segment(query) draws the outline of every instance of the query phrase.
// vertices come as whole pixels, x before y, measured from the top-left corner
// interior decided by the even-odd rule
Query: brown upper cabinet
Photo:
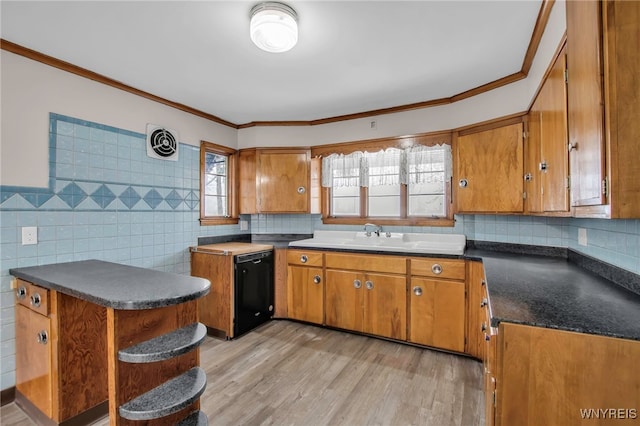
[[[566,63],[565,50],[563,49],[558,56],[540,90],[531,108],[529,115],[529,136],[526,140],[525,187],[526,194],[525,205],[525,210],[530,213],[542,213],[561,212],[567,215],[569,211],[568,147],[567,124],[567,95],[565,77]]]
[[[638,34],[640,30],[640,2],[630,1],[603,1],[566,1],[567,13],[568,120],[571,180],[571,202],[575,216],[583,216],[613,218],[640,218],[640,124],[637,119],[640,112],[640,80],[637,73],[640,68],[640,50],[638,44]]]
[[[501,122],[480,126],[459,132],[454,145],[455,149],[454,198],[459,213],[522,213],[524,205],[523,200],[523,174],[524,167],[523,144],[523,118],[519,117]]]
[[[239,157],[240,192],[240,214],[269,213],[310,213],[310,182],[310,149],[288,148],[262,148],[241,150]]]
[[[569,144],[571,167],[571,206],[601,205],[607,202],[603,190],[605,175],[605,157],[603,119],[604,115],[602,85],[602,29],[600,15],[600,1],[566,1],[567,13],[568,91],[568,110]]]

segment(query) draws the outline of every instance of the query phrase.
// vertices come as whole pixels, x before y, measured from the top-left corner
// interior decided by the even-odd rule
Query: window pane
[[[409,184],[408,189],[410,195],[438,194],[444,194],[444,182],[434,182],[430,183],[426,182],[422,183]]]
[[[331,216],[359,216],[360,212],[359,204],[360,205],[359,197],[333,197],[332,208]]]
[[[335,197],[358,197],[360,192],[360,188],[357,186],[352,186],[350,187],[334,187],[332,190],[332,195]]]
[[[205,195],[210,195],[227,196],[227,181],[226,176],[210,175],[206,175]]]
[[[381,196],[369,197],[369,216],[373,216],[400,217],[400,196],[398,195],[396,196]]]
[[[227,171],[227,157],[223,155],[207,152],[205,155],[205,173],[210,174],[225,175],[226,177]]]
[[[391,185],[369,186],[369,197],[376,196],[400,196],[400,184],[396,185]]]
[[[408,216],[446,216],[444,195],[417,195],[415,196],[409,196],[408,203]]]
[[[227,216],[227,197],[219,196],[214,196],[206,195],[205,198],[205,216]]]

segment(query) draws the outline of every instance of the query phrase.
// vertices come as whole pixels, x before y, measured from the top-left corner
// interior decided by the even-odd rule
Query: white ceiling
[[[260,1],[71,1],[6,1],[1,2],[1,35],[4,39],[85,68],[149,93],[189,106],[237,124],[254,121],[313,120],[448,97],[520,71],[542,1],[286,1],[299,15],[299,43],[290,52],[270,55],[254,46],[248,36],[249,10]]]

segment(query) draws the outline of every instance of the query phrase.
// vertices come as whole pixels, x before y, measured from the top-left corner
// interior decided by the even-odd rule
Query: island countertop
[[[97,260],[80,261],[11,269],[10,274],[33,284],[106,307],[123,310],[140,310],[180,304],[206,295],[210,289],[210,281],[205,279]]]

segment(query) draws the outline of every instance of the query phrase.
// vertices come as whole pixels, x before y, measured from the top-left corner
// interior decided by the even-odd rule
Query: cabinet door
[[[326,289],[326,298],[325,321],[327,325],[344,329],[363,332],[363,300],[364,278],[362,273],[355,272],[331,270],[327,270],[325,287]]]
[[[421,344],[460,352],[464,352],[465,322],[465,291],[463,282],[426,279],[412,277],[411,282],[410,311],[411,320],[410,325],[410,341]]]
[[[566,58],[563,50],[558,57],[544,83],[531,109],[529,123],[529,136],[527,146],[526,174],[529,176],[526,182],[526,198],[527,212],[565,212],[569,210],[569,193],[567,185],[568,169],[568,153],[567,149],[568,139],[566,85],[565,80]]]
[[[569,210],[569,193],[567,185],[568,169],[568,153],[567,146],[568,140],[567,117],[567,89],[565,80],[566,58],[563,50],[556,61],[541,91],[544,101],[541,111],[541,134],[540,155],[544,170],[541,171],[542,195],[542,207],[544,212],[565,212]]]
[[[50,418],[52,417],[52,382],[51,361],[52,347],[50,323],[49,318],[18,304],[15,308],[16,326],[16,389],[25,396],[39,409]],[[46,334],[46,341],[39,337],[40,333]]]
[[[571,187],[571,206],[579,206],[600,205],[606,202],[601,186],[605,175],[605,156],[603,126],[602,57],[600,2],[592,0],[566,1],[567,33],[568,103],[569,142],[573,148],[570,153]]]
[[[607,159],[610,182],[610,195],[609,200],[612,218],[640,218],[640,160],[640,123],[638,119],[640,112],[640,80],[638,73],[640,62],[639,36],[640,32],[640,1],[611,1],[607,0],[602,3],[605,27],[604,33],[606,58],[605,63],[606,128],[608,145]]]
[[[256,189],[257,185],[256,172],[256,159],[257,155],[255,149],[249,149],[239,151],[239,186],[238,190],[239,196],[239,214],[253,214],[257,213],[256,198]]]
[[[481,262],[469,261],[467,264],[467,289],[468,299],[466,315],[468,319],[467,324],[467,344],[466,353],[473,357],[480,359],[484,359],[484,332],[486,329],[485,310],[483,305],[484,291],[486,284],[484,272],[484,267]],[[483,323],[485,323],[485,330],[483,330]]]
[[[264,213],[284,212],[297,213],[309,213],[310,196],[309,185],[310,180],[309,167],[310,155],[308,150],[290,150],[258,151],[258,184],[257,193],[258,211]]]
[[[457,140],[458,185],[456,190],[457,208],[458,212],[485,212],[490,213],[523,212],[523,127],[521,123],[511,125],[461,136]]]
[[[543,91],[541,90],[534,102],[529,113],[528,130],[529,135],[525,142],[525,166],[524,170],[525,176],[524,189],[526,194],[525,201],[525,212],[538,213],[543,211],[542,202],[542,181],[539,168],[541,161],[541,126],[542,112],[544,100]]]
[[[323,324],[324,306],[324,287],[322,281],[323,272],[321,268],[306,267],[289,265],[287,277],[288,283],[288,316],[290,318],[317,324]]]
[[[366,274],[363,284],[364,294],[364,325],[363,332],[400,340],[406,340],[406,320],[407,316],[406,305],[406,278],[402,276],[379,274]]]

